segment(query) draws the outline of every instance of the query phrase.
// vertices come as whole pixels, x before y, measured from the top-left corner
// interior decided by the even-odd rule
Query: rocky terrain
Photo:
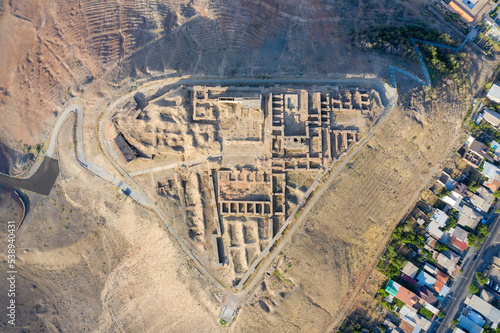
[[[0,318],[6,331],[59,332],[93,331],[104,332],[254,332],[323,331],[333,329],[365,275],[366,269],[384,243],[384,238],[447,155],[453,142],[460,137],[459,127],[471,97],[489,76],[495,64],[469,52],[468,81],[464,92],[451,81],[425,91],[408,80],[399,77],[400,104],[373,140],[340,175],[281,257],[276,273],[265,279],[230,327],[221,326],[217,317],[220,310],[206,282],[192,268],[177,243],[160,228],[155,214],[127,199],[111,186],[84,170],[77,164],[72,143],[72,124],[68,121],[59,136],[60,178],[48,198],[29,192],[30,212],[16,236],[18,252],[18,327],[14,330],[7,326],[4,312]],[[350,40],[350,29],[379,25],[431,24],[443,29],[425,8],[425,1],[375,0],[316,0],[158,1],[0,0],[0,172],[17,174],[27,166],[48,133],[55,118],[69,98],[80,95],[86,102],[85,134],[88,139],[87,152],[104,165],[95,136],[96,121],[110,101],[152,79],[179,75],[233,77],[301,76],[322,77],[337,73],[376,74],[389,82],[388,64],[394,64],[420,74],[420,65],[406,58],[360,50]],[[0,222],[18,218],[22,211],[6,188],[0,194]],[[146,107],[166,129],[178,127],[183,114],[159,114],[155,103]],[[144,133],[137,133],[136,140],[157,142],[144,121]],[[0,305],[5,303],[6,279],[0,278]],[[192,193],[192,210],[201,203],[197,193]],[[202,230],[200,221],[186,219],[192,226]],[[239,230],[233,233],[236,241],[243,237]],[[6,260],[6,252],[1,250],[0,260]],[[306,180],[297,179],[297,189]],[[1,222],[1,235],[6,232]]]

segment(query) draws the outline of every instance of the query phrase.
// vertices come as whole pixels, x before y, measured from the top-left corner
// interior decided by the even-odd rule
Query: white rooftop
[[[432,288],[436,282],[436,279],[429,274],[423,271],[421,271],[417,278],[417,280],[420,285],[424,285],[429,287]]]
[[[483,112],[483,120],[484,120],[492,125],[492,126],[497,127],[500,125],[500,114],[496,113],[498,112],[493,111],[488,108],[485,108]]]
[[[496,103],[500,103],[500,86],[493,84],[487,94],[487,98]]]
[[[483,167],[482,174],[488,178],[495,178],[496,175],[500,174],[500,169],[494,165],[486,161],[485,161],[483,165]]]
[[[448,196],[448,195],[443,197],[441,200],[453,208],[459,210],[460,204],[462,200],[462,197],[453,192]]]
[[[445,285],[442,289],[440,293],[439,291],[439,296],[443,297],[443,298],[447,296],[451,289],[451,288]]]
[[[444,233],[441,229],[440,231],[439,225],[437,222],[433,221],[431,221],[427,227],[426,228],[426,229],[429,233],[430,234],[437,239],[441,239]]]
[[[464,205],[461,212],[459,213],[459,217],[457,223],[462,226],[466,226],[474,230],[482,219],[482,215],[474,209],[466,205]]]
[[[500,320],[500,310],[496,308],[492,305],[486,302],[477,296],[473,295],[465,300],[465,304],[479,313],[488,319],[493,323],[491,328],[496,329]]]
[[[445,212],[441,210],[436,208],[433,213],[432,220],[436,222],[440,227],[444,227],[448,218],[448,216]]]
[[[412,263],[408,261],[405,266],[402,270],[402,272],[411,278],[414,279],[419,269],[419,268]]]

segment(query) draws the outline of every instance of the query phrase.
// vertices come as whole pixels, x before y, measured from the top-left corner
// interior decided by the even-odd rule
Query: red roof
[[[456,4],[452,1],[449,4],[450,7],[455,11],[463,18],[469,23],[473,21],[475,19],[471,16]]]
[[[433,287],[433,288],[436,292],[440,293],[441,292],[443,288],[446,284],[445,282],[437,280]]]
[[[452,245],[458,248],[462,251],[466,251],[465,250],[467,247],[467,243],[465,241],[461,241],[459,240],[454,236],[452,236],[449,242]]]
[[[441,292],[443,288],[446,284],[449,279],[449,276],[441,271],[439,270],[437,275],[435,276],[436,280],[436,282],[434,285],[433,289],[439,293]]]
[[[437,281],[443,281],[445,283],[449,280],[449,276],[445,273],[440,270],[438,270],[438,272],[435,277]]]
[[[500,182],[495,179],[493,179],[489,184],[485,184],[485,186],[489,188],[492,192],[495,192],[500,189]]]
[[[413,333],[417,325],[418,324],[410,322],[407,320],[403,319],[399,326],[400,329],[405,333]]]
[[[412,307],[419,301],[419,297],[414,293],[404,287],[400,287],[396,295],[396,298],[400,300],[409,306]]]

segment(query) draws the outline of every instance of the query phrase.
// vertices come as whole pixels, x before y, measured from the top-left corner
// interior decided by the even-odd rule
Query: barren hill
[[[392,227],[450,152],[461,134],[459,127],[471,98],[493,71],[494,62],[467,50],[465,91],[452,81],[439,82],[437,89],[423,89],[408,79],[398,77],[400,103],[378,133],[338,177],[280,257],[276,273],[266,278],[229,327],[221,326],[215,292],[169,234],[159,227],[157,216],[82,168],[75,160],[72,119],[66,122],[58,138],[58,156],[61,166],[60,178],[48,198],[29,193],[30,211],[17,235],[19,308],[17,328],[39,332],[73,332],[86,330],[100,332],[265,332],[324,331],[332,328],[346,307]],[[333,77],[338,74],[375,74],[390,83],[389,64],[395,64],[414,73],[422,73],[418,63],[408,58],[360,49],[351,39],[351,31],[383,24],[399,26],[411,24],[449,31],[425,9],[426,1],[385,0],[140,0],[0,0],[0,173],[20,173],[37,152],[66,101],[75,95],[85,100],[85,153],[106,167],[113,168],[102,155],[96,133],[99,118],[113,100],[155,79],[167,77]],[[0,221],[18,220],[21,210],[6,188],[0,188]],[[177,131],[186,115],[181,109],[178,114],[162,113],[165,130]],[[145,142],[156,140],[159,134],[149,131],[146,126],[135,136]],[[193,210],[208,203],[193,192]],[[0,284],[0,303],[4,305],[6,282],[2,277]],[[181,207],[174,208],[171,218],[184,218]],[[165,105],[151,103],[145,110],[158,110]],[[140,182],[155,182],[145,175]]]

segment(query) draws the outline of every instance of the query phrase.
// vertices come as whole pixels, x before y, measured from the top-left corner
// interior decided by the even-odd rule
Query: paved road
[[[464,269],[464,273],[458,276],[452,288],[448,297],[444,300],[445,306],[443,311],[447,314],[440,323],[432,324],[437,326],[436,333],[440,333],[451,332],[450,326],[452,321],[463,306],[463,302],[470,293],[468,291],[468,287],[471,282],[475,272],[479,270],[482,271],[489,263],[492,259],[492,257],[498,255],[500,248],[500,223],[498,223],[500,216],[497,216],[490,228],[491,234],[485,241],[480,250],[471,248],[464,261],[467,265]]]
[[[42,163],[37,170],[35,174],[30,177],[26,179],[22,179],[11,177],[6,175],[0,174],[0,183],[13,187],[31,191],[37,193],[44,195],[48,195],[50,192],[56,179],[59,174],[59,166],[58,161],[54,159],[49,157],[45,157]]]

